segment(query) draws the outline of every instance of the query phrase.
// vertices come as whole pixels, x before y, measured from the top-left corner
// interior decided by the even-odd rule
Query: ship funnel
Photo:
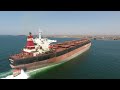
[[[29,32],[29,36],[27,38],[26,48],[29,49],[34,49],[35,48],[33,40],[33,36],[32,36],[31,32]]]

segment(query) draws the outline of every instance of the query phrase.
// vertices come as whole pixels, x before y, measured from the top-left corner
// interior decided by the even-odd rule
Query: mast
[[[42,32],[39,27],[39,39],[43,38],[42,37]]]

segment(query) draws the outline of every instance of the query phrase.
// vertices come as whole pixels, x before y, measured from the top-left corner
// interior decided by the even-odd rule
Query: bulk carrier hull
[[[25,71],[26,72],[35,71],[33,70],[39,69],[44,67],[48,67],[55,66],[68,61],[77,56],[83,53],[89,49],[91,45],[91,41],[88,39],[75,40],[62,42],[63,43],[50,44],[57,41],[53,40],[52,40],[45,38],[41,38],[41,33],[39,33],[39,38],[35,38],[35,40],[30,32],[28,38],[27,36],[27,41],[26,45],[20,53],[12,55],[9,59],[11,68],[13,69],[13,77],[14,77],[18,76],[21,72],[21,70]],[[24,76],[24,73],[23,74]]]
[[[29,72],[36,69],[45,67],[50,66],[52,66],[60,64],[68,61],[72,59],[85,52],[90,48],[91,44],[91,42],[88,43],[74,50],[62,55],[48,59],[41,61],[39,61],[27,64],[20,65],[14,66],[12,64],[10,65],[13,69],[17,68],[21,68],[26,70],[26,72]]]

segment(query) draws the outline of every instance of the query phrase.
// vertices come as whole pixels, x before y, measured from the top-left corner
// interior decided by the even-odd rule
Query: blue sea
[[[52,68],[45,70],[44,71],[35,73],[35,75],[31,76],[31,79],[120,79],[120,41],[110,40],[92,40],[92,45],[90,49],[86,52],[71,60],[67,62]],[[11,68],[9,65],[9,56],[16,53],[19,53],[25,45],[26,43],[26,37],[24,36],[15,36],[5,35],[1,35],[0,38],[0,78],[3,77],[8,76],[6,75],[12,74],[11,69]],[[49,39],[54,39],[58,41],[58,42],[62,42],[70,40],[75,40],[79,38],[51,38]]]

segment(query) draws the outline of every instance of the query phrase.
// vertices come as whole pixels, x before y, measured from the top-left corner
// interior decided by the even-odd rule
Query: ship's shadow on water
[[[88,50],[80,55],[68,61],[63,63],[49,68],[42,70],[39,71],[38,69],[38,72],[33,72],[35,73],[31,75],[29,79],[75,79],[74,77],[72,78],[71,75],[72,77],[72,73],[71,72],[73,67],[76,68],[78,68],[77,65],[81,65],[84,61],[83,60],[87,58],[91,51],[91,49]]]

